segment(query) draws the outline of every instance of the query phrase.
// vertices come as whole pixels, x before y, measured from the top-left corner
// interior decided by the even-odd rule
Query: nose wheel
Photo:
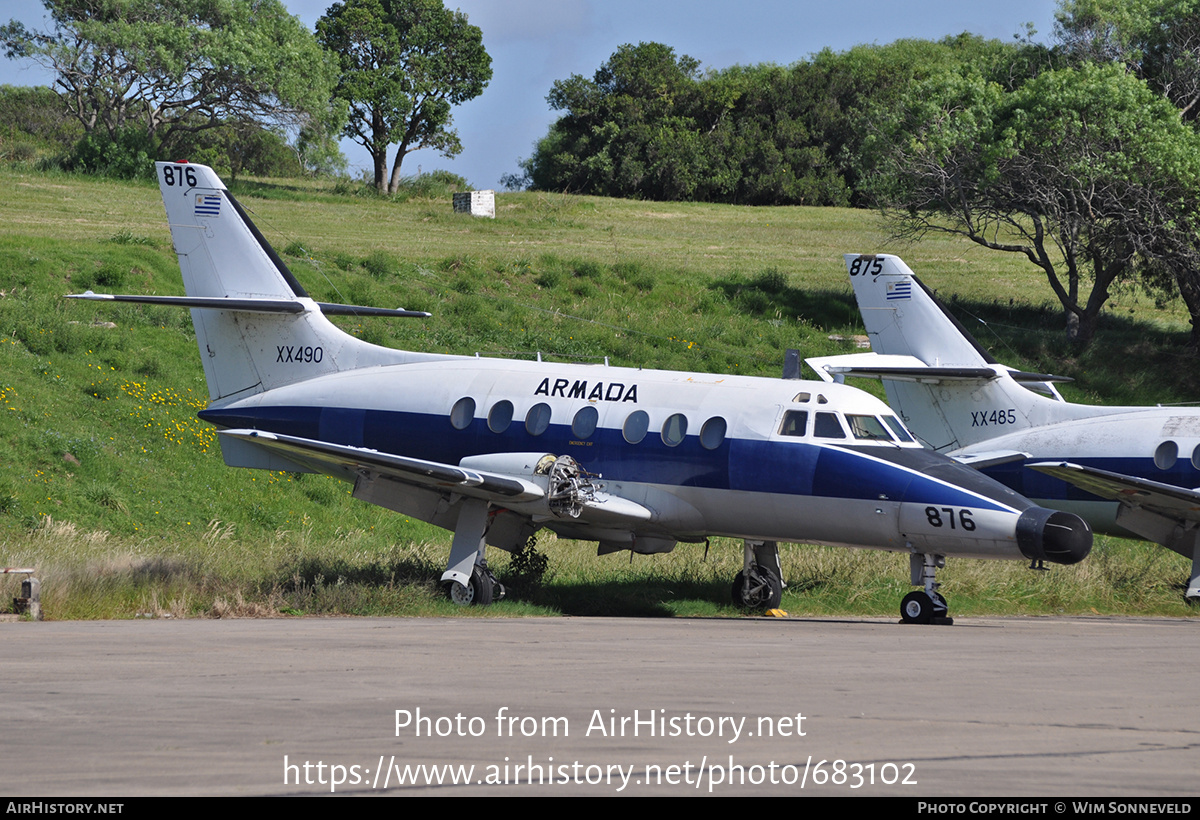
[[[945,565],[944,555],[910,554],[911,580],[913,584],[923,586],[923,590],[914,591],[905,596],[901,604],[901,622],[912,624],[953,624],[952,619],[948,617],[948,605],[945,598],[938,592],[939,585],[936,581],[936,571]]]
[[[901,619],[903,623],[924,624],[930,624],[936,619],[946,619],[948,611],[948,606],[943,596],[936,592],[931,596],[923,591],[913,591],[904,598],[901,605]]]

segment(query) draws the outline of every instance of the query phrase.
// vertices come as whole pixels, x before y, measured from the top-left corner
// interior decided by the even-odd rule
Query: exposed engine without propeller
[[[550,511],[557,516],[577,518],[582,514],[584,504],[593,502],[598,488],[591,479],[600,477],[586,471],[570,456],[555,456],[547,454],[539,461],[534,474],[548,476],[547,500]]]

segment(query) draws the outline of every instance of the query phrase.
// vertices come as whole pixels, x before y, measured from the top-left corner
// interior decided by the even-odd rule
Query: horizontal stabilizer
[[[929,365],[915,356],[864,353],[806,359],[806,363],[825,381],[836,381],[838,376],[847,376],[934,384],[948,381],[969,382],[988,382],[1006,375],[1016,381],[1026,383],[1067,382],[1074,380],[1068,377],[1012,370],[1001,367],[954,367]]]
[[[988,381],[999,377],[993,369],[986,367],[943,367],[931,366],[915,356],[866,353],[807,358],[806,362],[823,380],[831,382],[846,376],[932,383],[944,381]]]
[[[143,295],[121,295],[99,294],[88,291],[83,294],[69,294],[66,298],[94,301],[136,303],[191,308],[206,308],[242,312],[299,314],[307,310],[305,302],[298,299],[277,299],[255,298],[171,296]],[[325,315],[381,316],[411,318],[424,318],[432,315],[426,312],[347,305],[332,303],[315,303]]]

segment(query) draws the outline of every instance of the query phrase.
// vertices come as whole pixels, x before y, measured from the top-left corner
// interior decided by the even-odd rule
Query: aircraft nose
[[[1089,554],[1092,546],[1093,536],[1089,525],[1075,514],[1038,507],[1033,507],[1022,513],[1018,520],[1016,530],[1018,546],[1022,554],[1032,560],[1039,560],[1068,565],[1080,562]]]

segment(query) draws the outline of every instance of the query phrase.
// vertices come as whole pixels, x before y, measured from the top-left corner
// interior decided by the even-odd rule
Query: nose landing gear
[[[915,553],[910,555],[911,580],[913,584],[923,586],[923,590],[910,592],[901,602],[901,619],[902,623],[925,624],[935,623],[949,625],[954,621],[948,617],[948,605],[945,599],[937,590],[940,585],[936,581],[936,570],[945,566],[945,556]]]

